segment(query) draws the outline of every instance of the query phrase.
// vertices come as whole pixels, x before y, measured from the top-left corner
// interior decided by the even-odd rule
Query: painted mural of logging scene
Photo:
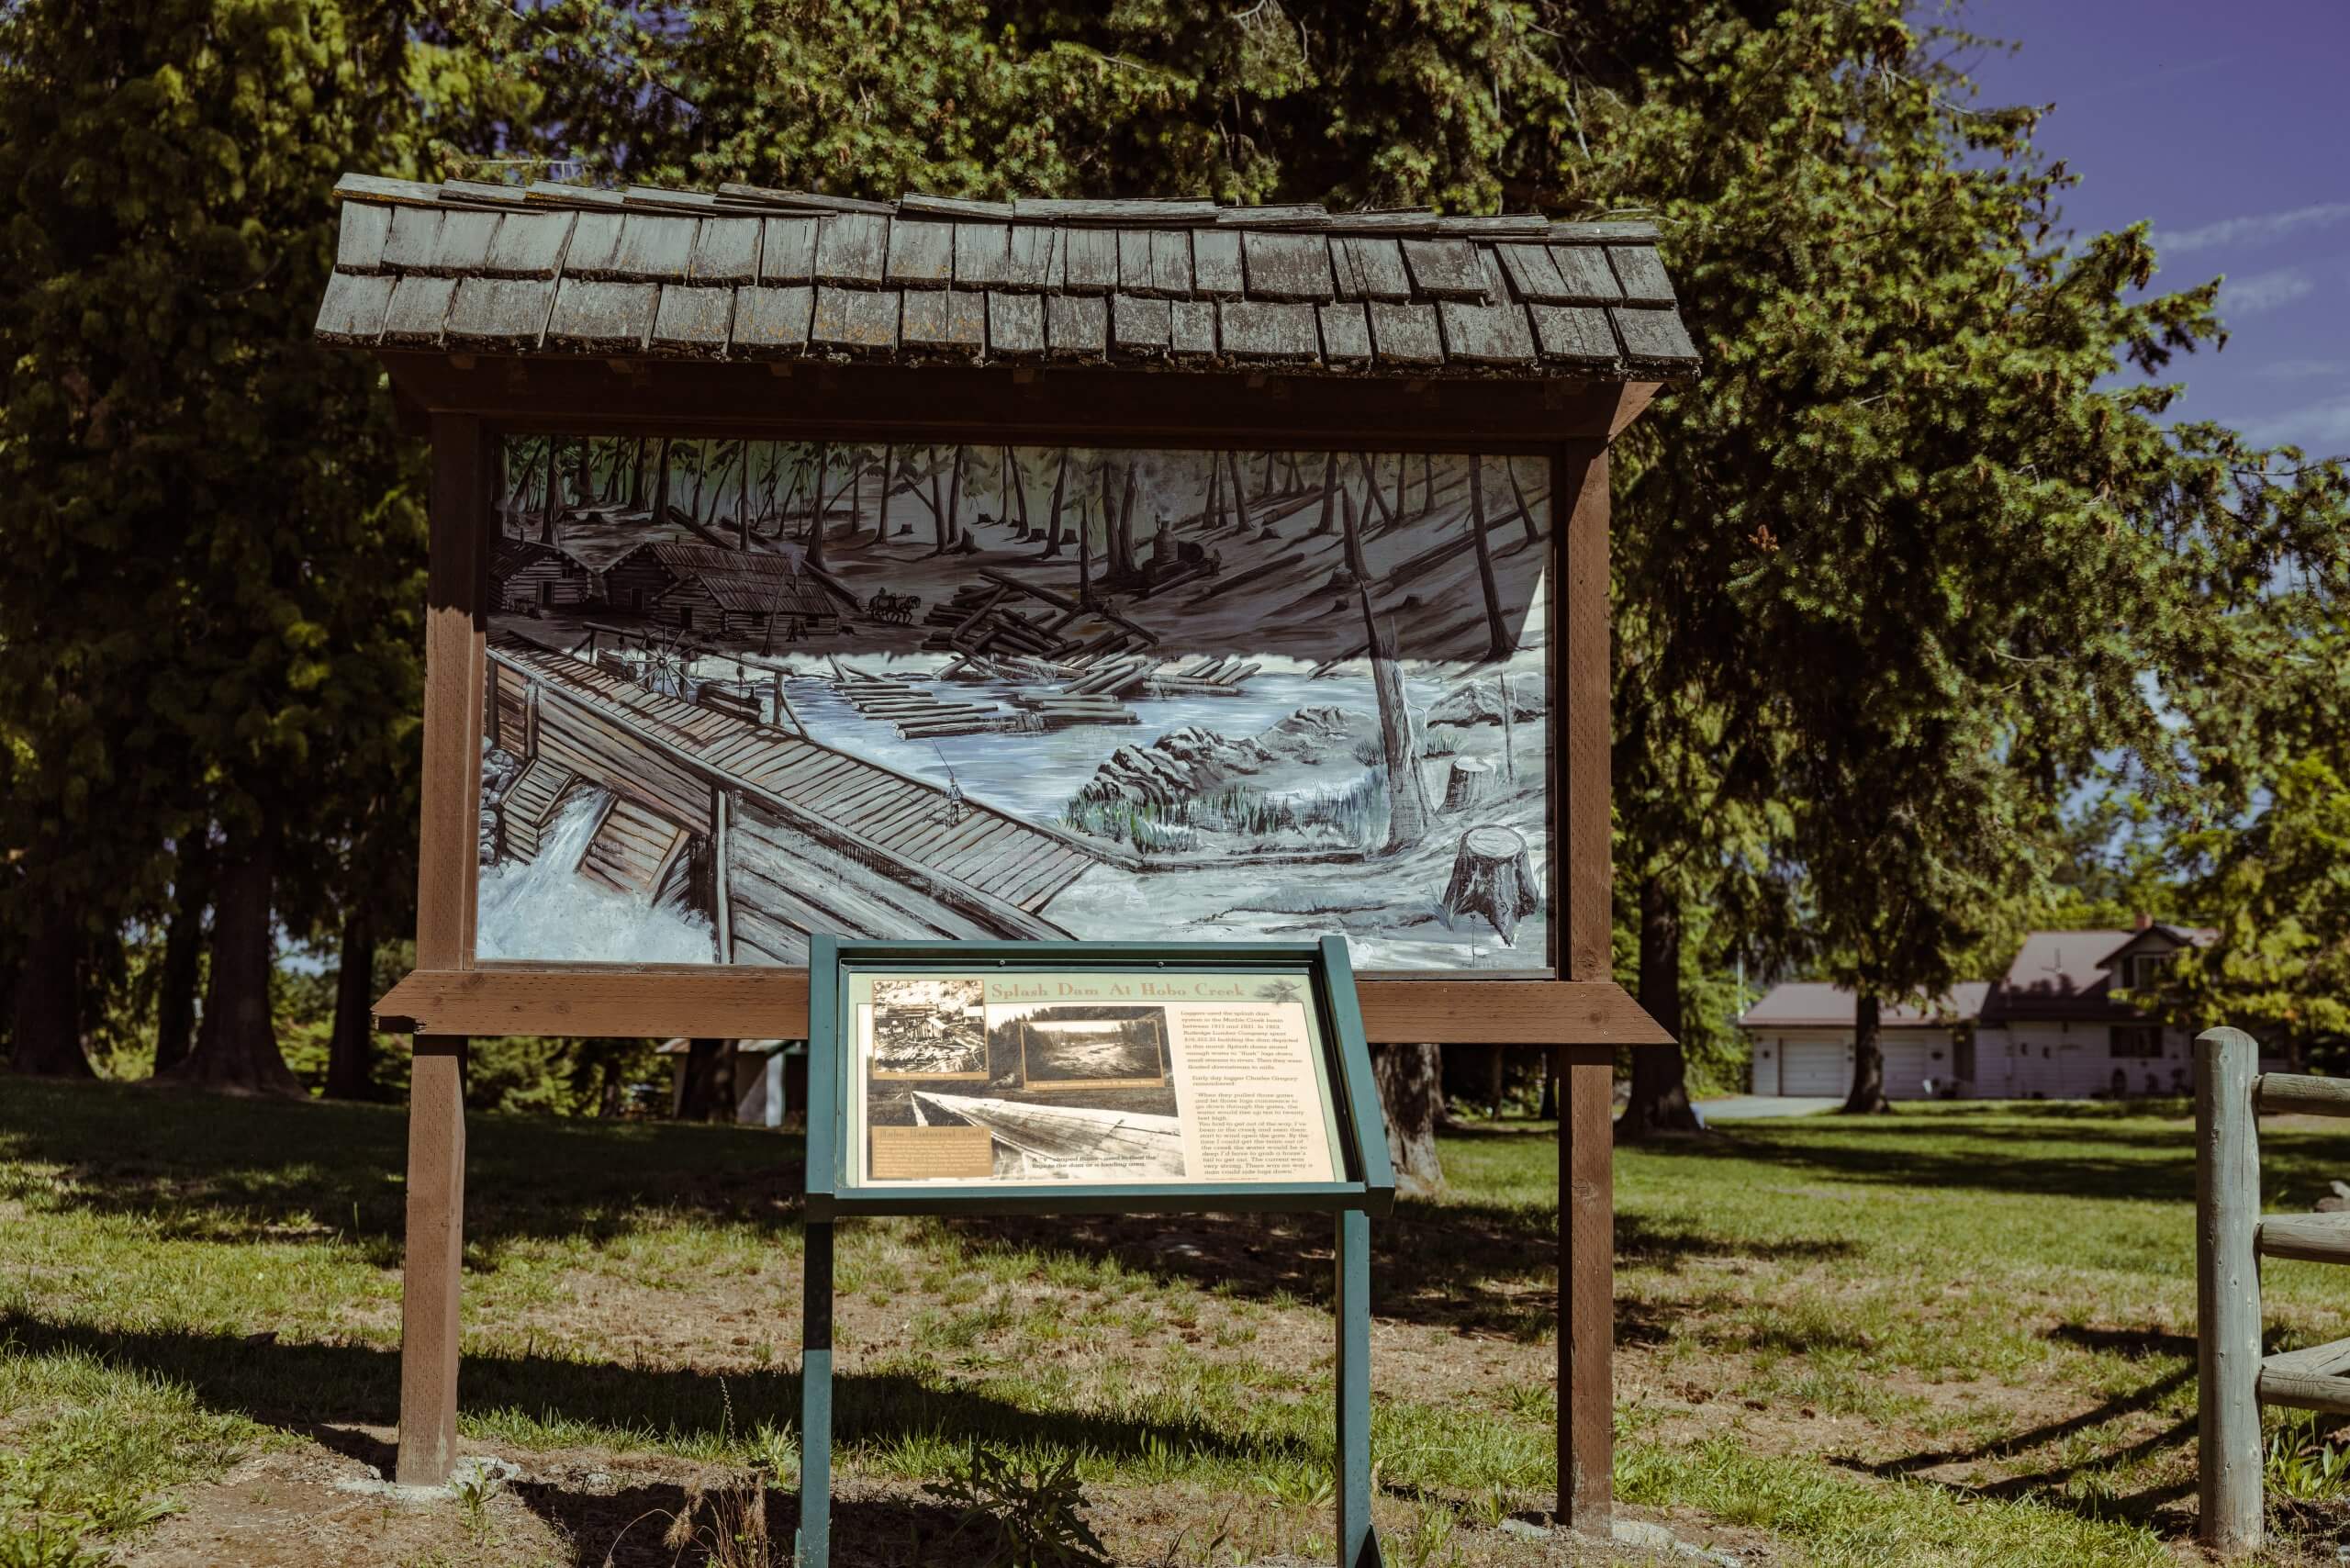
[[[1548,465],[1539,459],[1441,454],[838,444],[562,435],[509,437],[498,500],[483,776],[479,957],[485,959],[800,964],[809,935],[1265,940],[1344,934],[1360,969],[1546,971],[1550,964],[1545,585],[1551,524]]]

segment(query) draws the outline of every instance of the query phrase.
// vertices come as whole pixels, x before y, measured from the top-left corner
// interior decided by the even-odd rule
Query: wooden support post
[[[1338,1568],[1378,1568],[1382,1562],[1371,1513],[1371,1491],[1370,1368],[1370,1238],[1368,1215],[1360,1209],[1347,1209],[1337,1217],[1336,1262],[1337,1438],[1337,1539]]]
[[[733,964],[731,893],[732,833],[733,799],[730,790],[713,787],[711,793],[711,857],[714,935],[718,963]]]
[[[803,1341],[801,1382],[799,1568],[829,1568],[833,1364],[834,1224],[812,1220],[806,1224],[803,1268]],[[811,1094],[811,1120],[822,1103]]]
[[[1609,770],[1611,652],[1608,599],[1608,456],[1604,447],[1564,448],[1553,459],[1551,495],[1572,498],[1561,530],[1564,638],[1555,646],[1551,688],[1563,706],[1563,756],[1556,767],[1561,790],[1554,844],[1563,845],[1553,902],[1561,968],[1570,980],[1606,980],[1612,967]],[[1613,1136],[1613,1049],[1569,1040],[1560,1053],[1564,1092],[1560,1127],[1561,1227],[1557,1519],[1580,1536],[1612,1538]]]
[[[420,969],[455,969],[471,966],[475,936],[481,725],[486,671],[487,530],[495,497],[495,454],[476,420],[437,415],[432,418],[431,541],[428,584],[427,652],[416,957]],[[464,1037],[419,1036],[413,1050],[402,1290],[401,1381],[397,1477],[405,1485],[445,1484],[455,1458],[464,1147],[463,1114]]]
[[[412,1055],[401,1327],[401,1376],[397,1479],[403,1485],[437,1486],[446,1482],[456,1457],[456,1388],[459,1360],[464,1137],[463,1091],[465,1038],[416,1036]]]
[[[2222,1027],[2201,1034],[2195,1043],[2195,1092],[2197,1117],[2197,1213],[2199,1536],[2208,1549],[2229,1555],[2257,1551],[2264,1535],[2264,1456],[2258,1399],[2262,1336],[2256,1242],[2260,1208],[2257,1134],[2253,1104],[2257,1044],[2241,1030]]]

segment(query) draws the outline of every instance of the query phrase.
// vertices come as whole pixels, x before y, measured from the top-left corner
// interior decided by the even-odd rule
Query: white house
[[[1851,991],[1825,982],[1796,981],[1779,984],[1738,1021],[1750,1038],[1752,1093],[1766,1095],[1844,1096],[1852,1087],[1854,1061],[1854,997]],[[1924,1098],[1929,1079],[1942,1092],[1974,1076],[1976,1025],[1988,983],[1977,981],[1953,987],[1953,994],[1932,1008],[1886,1004],[1880,1011],[1880,1036],[1887,1095],[1893,1098]]]
[[[2002,980],[1963,983],[1933,1008],[1886,1006],[1880,1021],[1886,1092],[1889,1098],[1921,1098],[1930,1092],[1981,1098],[2063,1098],[2185,1093],[2192,1087],[2190,1032],[2154,1022],[2116,997],[2118,991],[2148,991],[2180,948],[2211,940],[2210,931],[2142,920],[2134,930],[2032,932]],[[1841,1096],[1851,1089],[1854,1033],[1853,997],[1842,988],[1809,981],[1780,984],[1739,1020],[1750,1041],[1754,1093]]]

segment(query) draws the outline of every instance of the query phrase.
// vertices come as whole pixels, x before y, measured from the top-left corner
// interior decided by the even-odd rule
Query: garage
[[[1791,1041],[1784,1045],[1780,1093],[1786,1095],[1814,1097],[1842,1097],[1849,1092],[1852,1069],[1850,1047],[1839,1042]]]

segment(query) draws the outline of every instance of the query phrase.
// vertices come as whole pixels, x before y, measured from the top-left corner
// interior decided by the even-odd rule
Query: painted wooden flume
[[[404,419],[432,441],[431,561],[417,969],[378,1004],[381,1026],[414,1035],[399,1476],[436,1482],[454,1458],[464,1039],[497,1033],[793,1036],[805,1029],[811,938],[1216,940],[1346,936],[1370,1041],[1553,1047],[1562,1067],[1560,1513],[1578,1529],[1606,1530],[1610,1506],[1611,1076],[1616,1049],[1662,1037],[1609,976],[1607,447],[1695,358],[1647,225],[1155,200],[870,201],[728,185],[708,192],[394,181],[352,175],[319,336],[378,356]],[[548,932],[620,932],[592,953],[554,946]]]

